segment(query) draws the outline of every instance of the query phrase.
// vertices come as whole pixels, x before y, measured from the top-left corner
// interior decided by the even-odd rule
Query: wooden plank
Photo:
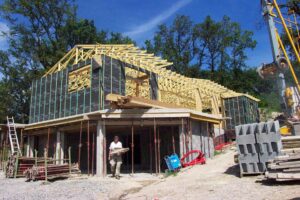
[[[282,165],[284,166],[278,165],[268,165],[268,168],[273,170],[274,169],[282,169],[295,168],[299,168],[300,166],[299,164],[295,165],[289,164],[291,165]]]
[[[277,179],[287,179],[300,180],[300,173],[277,173]]]
[[[294,148],[290,149],[284,149],[280,151],[285,154],[296,153],[300,153],[300,148]]]
[[[109,94],[105,97],[107,101],[116,102],[119,107],[136,108],[141,108],[139,107],[146,108],[180,108],[182,107],[172,104],[170,104],[162,102],[155,100],[146,99],[139,97],[128,96],[124,96],[116,94]]]
[[[282,161],[293,160],[300,159],[300,154],[295,154],[293,155],[289,156],[291,155],[278,156],[272,160],[275,161]]]
[[[291,162],[285,162],[279,163],[277,164],[281,166],[294,165],[299,165],[300,168],[300,161],[289,161]]]
[[[300,140],[300,136],[284,136],[286,137],[282,137],[281,139],[283,142],[286,141],[291,141]]]
[[[283,172],[299,172],[300,174],[300,165],[299,168],[285,169],[284,168]]]

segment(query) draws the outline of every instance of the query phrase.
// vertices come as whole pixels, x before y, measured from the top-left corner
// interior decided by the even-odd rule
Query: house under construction
[[[122,172],[130,172],[141,171],[153,173],[158,173],[164,168],[163,161],[164,156],[174,153],[181,155],[193,149],[201,150],[208,157],[213,157],[215,145],[223,143],[228,139],[225,134],[234,129],[235,125],[254,122],[259,120],[257,104],[259,100],[249,95],[235,92],[209,80],[186,77],[167,69],[173,64],[132,45],[109,45],[98,44],[94,45],[77,45],[71,50],[41,78],[32,82],[32,87],[29,123],[22,128],[21,145],[27,157],[32,157],[35,149],[41,157],[44,148],[48,148],[48,155],[62,160],[66,154],[68,147],[71,147],[72,163],[79,163],[81,171],[105,176],[107,172],[107,165],[108,147],[114,135],[118,135],[124,147],[129,147],[130,151],[123,156]]]

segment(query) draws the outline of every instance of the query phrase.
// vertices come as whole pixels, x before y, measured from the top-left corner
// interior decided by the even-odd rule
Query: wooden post
[[[174,126],[173,125],[171,129],[172,133],[172,141],[173,153],[176,153],[175,144],[174,130]]]
[[[156,122],[154,117],[154,144],[155,158],[155,172],[157,176],[158,172],[158,170],[157,163],[158,165],[157,160],[157,146],[156,131]]]
[[[126,169],[129,173],[129,166],[130,168],[129,163],[129,153],[126,153]],[[126,134],[126,142],[128,146],[130,145],[129,140],[129,136],[130,135]]]
[[[15,167],[14,172],[14,178],[18,177],[17,176],[18,171],[19,159],[19,152],[17,152],[16,157]]]
[[[80,169],[81,158],[81,154],[82,142],[82,122],[81,120],[80,129],[80,134],[79,138],[80,136],[79,140],[78,153],[78,168]]]
[[[57,157],[56,153],[57,155],[56,150],[56,145],[54,142],[53,147],[54,152],[53,155],[54,163],[57,163]]]
[[[35,151],[35,166],[37,166],[37,160],[38,152],[35,148],[34,153]]]
[[[47,166],[48,162],[47,164],[48,159],[47,161],[48,157],[48,155],[47,148],[44,148],[44,158],[45,172],[45,182],[48,182]]]
[[[24,139],[23,138],[23,129],[21,129],[21,143],[20,148],[23,156],[24,151],[23,150]]]
[[[157,148],[158,150],[158,172],[160,175],[161,171],[161,166],[159,165],[161,165],[160,161],[161,163],[160,158],[160,141],[161,143],[160,136],[160,129],[158,126],[158,138],[157,136],[158,140]]]
[[[50,133],[50,128],[48,128],[47,139],[47,144],[46,149],[47,147],[47,152],[48,154],[49,147]]]
[[[153,162],[152,155],[152,138],[151,129],[149,129],[149,142],[150,156],[150,172],[152,175],[152,166]]]
[[[72,169],[71,162],[71,147],[69,147],[68,150],[68,159],[69,163],[68,161],[69,165],[69,172],[71,175],[71,167]]]
[[[181,133],[179,134],[183,137],[181,137],[182,143],[182,155],[181,155],[182,157],[185,153],[185,149],[184,151],[185,147],[184,132],[184,124],[183,119],[182,117],[181,129]]]
[[[133,120],[132,122],[131,130],[132,134],[132,139],[131,143],[132,151],[132,174],[134,174],[134,131]]]
[[[94,154],[95,150],[95,133],[92,133],[92,176],[94,176],[94,160],[95,152]]]
[[[90,141],[89,126],[89,120],[87,123],[87,161],[88,175],[90,175],[90,142],[88,141]]]

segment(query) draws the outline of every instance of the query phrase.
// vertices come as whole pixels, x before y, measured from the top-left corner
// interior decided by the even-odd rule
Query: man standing
[[[120,170],[122,162],[122,158],[120,153],[114,153],[114,151],[122,148],[122,144],[119,140],[119,138],[118,136],[114,136],[114,140],[115,141],[111,142],[109,149],[109,159],[111,167],[112,176],[115,177],[117,178],[115,179],[120,179]]]

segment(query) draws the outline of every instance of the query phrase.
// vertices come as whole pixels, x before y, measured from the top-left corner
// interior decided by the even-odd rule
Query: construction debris
[[[292,153],[285,155],[276,157],[268,163],[267,168],[268,171],[264,174],[267,179],[272,179],[278,181],[283,181],[300,180],[300,154],[299,152],[297,153]]]

